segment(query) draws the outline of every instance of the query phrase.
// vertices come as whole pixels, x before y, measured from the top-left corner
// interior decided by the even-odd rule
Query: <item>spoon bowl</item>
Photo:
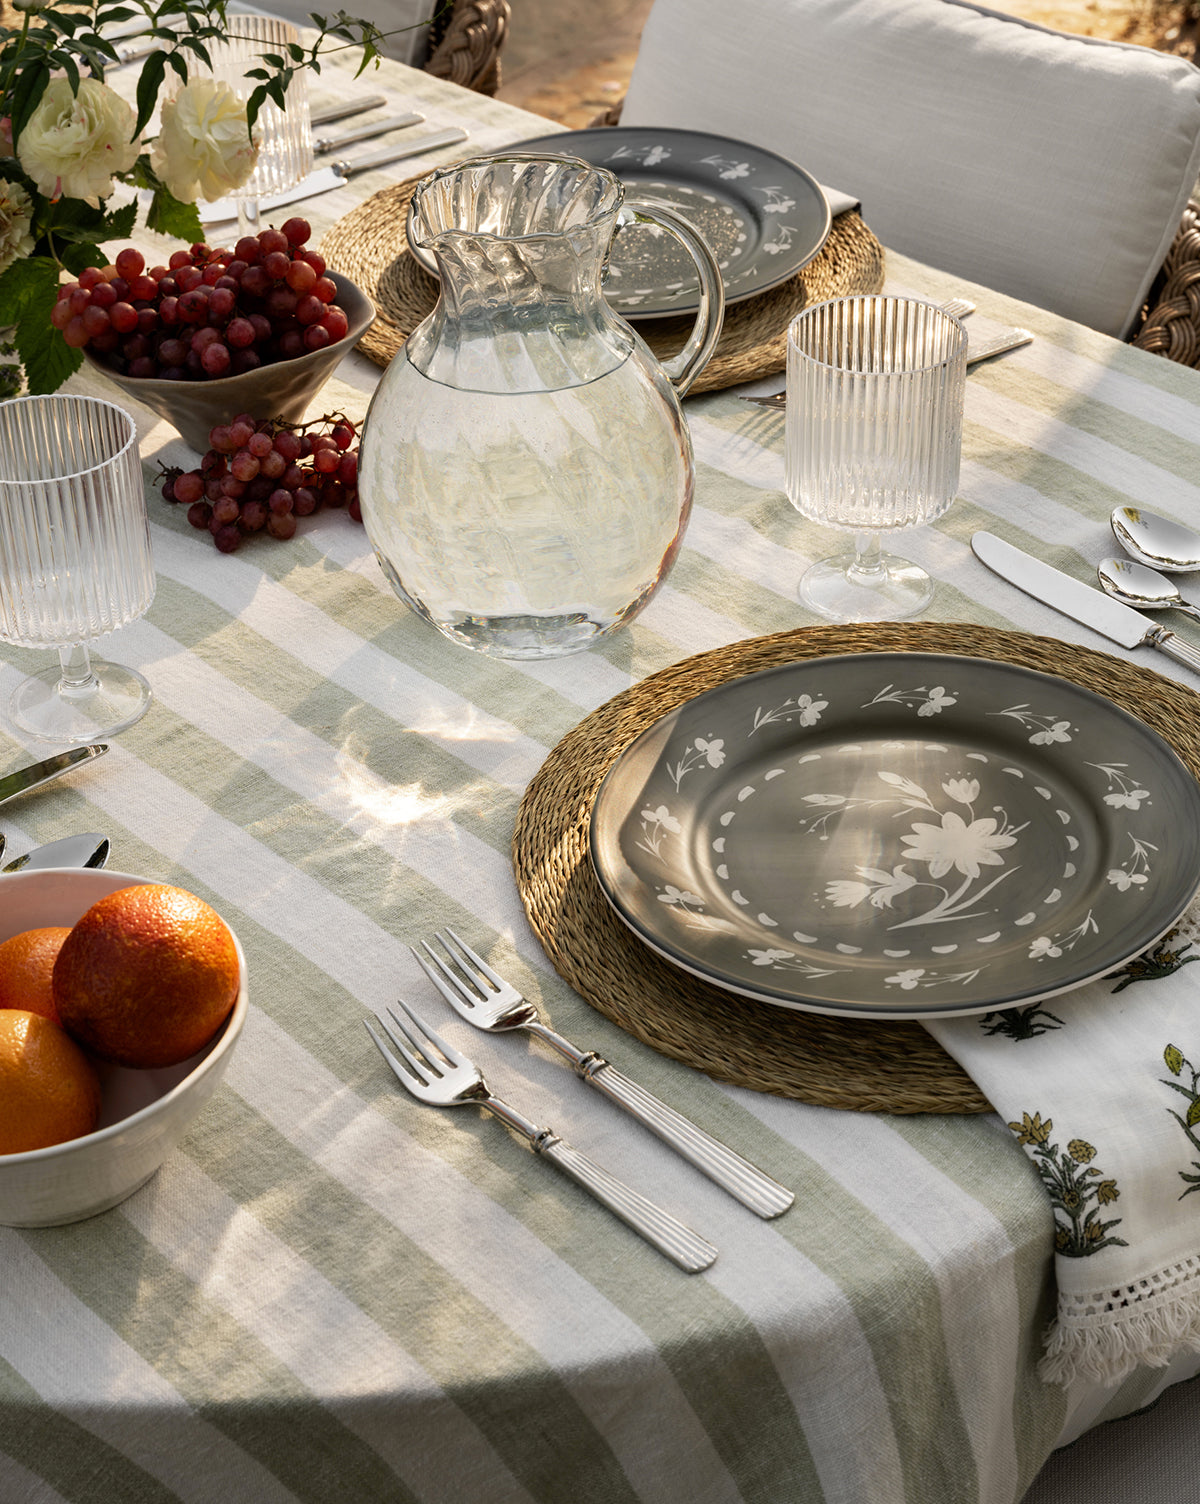
[[[89,868],[96,869],[104,867],[110,854],[110,840],[96,831],[67,837],[48,843],[10,861],[0,871],[7,873],[58,868]],[[0,855],[4,845],[0,840]]]
[[[1102,561],[1097,570],[1099,581],[1108,595],[1126,605],[1142,610],[1176,609],[1200,619],[1200,608],[1184,600],[1176,586],[1156,570],[1139,562],[1126,559],[1109,558]]]
[[[1153,569],[1169,573],[1200,571],[1200,534],[1189,528],[1136,507],[1120,506],[1113,510],[1110,518],[1112,530],[1119,543],[1132,558]]]

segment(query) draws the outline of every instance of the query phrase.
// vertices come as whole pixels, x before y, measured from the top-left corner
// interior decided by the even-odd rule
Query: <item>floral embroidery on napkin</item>
[[[1178,927],[1168,932],[1156,946],[1136,957],[1110,976],[1123,978],[1113,990],[1115,994],[1134,982],[1158,979],[1169,975],[1184,965],[1200,960],[1200,956],[1184,954],[1195,944],[1190,940],[1182,945],[1172,946],[1171,942],[1182,933]]]
[[[1064,1026],[1064,1021],[1035,1003],[1024,1008],[984,1014],[979,1021],[985,1036],[1006,1035],[1014,1041],[1030,1039]]]
[[[1102,1170],[1092,1164],[1098,1151],[1084,1139],[1072,1139],[1063,1151],[1048,1142],[1053,1126],[1053,1119],[1042,1120],[1039,1112],[1032,1117],[1025,1111],[1022,1122],[1008,1123],[1020,1143],[1031,1148],[1031,1156],[1047,1190],[1055,1213],[1055,1252],[1066,1257],[1087,1257],[1108,1246],[1128,1246],[1125,1240],[1108,1234],[1122,1219],[1102,1220],[1099,1208],[1116,1201],[1121,1196],[1115,1178],[1105,1178]]]
[[[1200,1073],[1174,1045],[1169,1044],[1164,1051],[1164,1061],[1173,1076],[1180,1076],[1185,1068],[1191,1075],[1191,1087],[1186,1086],[1178,1081],[1166,1081],[1162,1083],[1188,1098],[1190,1104],[1185,1115],[1172,1110],[1171,1114],[1179,1123],[1193,1147],[1200,1151],[1200,1137],[1197,1137],[1196,1128],[1200,1121]],[[1200,1188],[1200,1174],[1190,1174],[1180,1169],[1179,1176],[1187,1185],[1187,1189],[1180,1195],[1179,1200]],[[1192,1161],[1191,1169],[1200,1171],[1200,1161]]]

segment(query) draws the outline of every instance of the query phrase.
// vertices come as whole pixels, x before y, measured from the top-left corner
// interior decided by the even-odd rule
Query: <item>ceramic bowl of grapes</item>
[[[132,246],[121,251],[111,266],[85,269],[76,283],[65,284],[51,319],[69,344],[82,348],[89,365],[129,396],[168,420],[195,451],[205,452],[211,430],[243,411],[297,421],[376,317],[372,300],[307,246],[310,227],[297,218],[240,240],[229,250],[199,244],[173,252],[167,264],[147,268],[143,254]]]

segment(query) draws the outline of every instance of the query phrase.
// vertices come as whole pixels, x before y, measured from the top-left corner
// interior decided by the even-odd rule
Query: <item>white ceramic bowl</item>
[[[213,1041],[190,1059],[167,1069],[136,1070],[98,1063],[103,1093],[99,1126],[90,1134],[49,1148],[0,1156],[0,1225],[20,1227],[61,1225],[96,1215],[126,1199],[157,1170],[207,1102],[221,1080],[245,1020],[248,1005],[246,962],[235,935],[240,973],[239,993],[233,1010]],[[95,902],[114,891],[151,880],[106,870],[52,869],[0,876],[0,941],[30,928],[73,925]]]

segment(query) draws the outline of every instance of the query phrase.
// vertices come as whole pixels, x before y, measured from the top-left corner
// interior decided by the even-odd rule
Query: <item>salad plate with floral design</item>
[[[508,150],[520,153],[553,153],[574,156],[613,172],[634,196],[661,201],[687,219],[710,246],[722,272],[728,304],[748,299],[784,282],[816,256],[830,232],[831,212],[824,191],[811,175],[788,160],[762,148],[715,135],[679,129],[639,127],[609,127],[551,134],[513,144]],[[638,224],[623,228],[615,238],[604,284],[605,300],[627,320],[693,312],[698,308],[698,283],[693,262],[682,244],[658,225]],[[410,244],[411,253],[435,276],[438,270],[433,254]]]
[[[642,942],[678,966],[720,987],[788,1008],[869,1018],[916,1018],[979,1013],[1027,1004],[1104,976],[1153,943],[1178,920],[1200,887],[1200,786],[1167,743],[1141,721],[1089,690],[1046,674],[988,659],[923,654],[866,653],[801,661],[729,681],[656,721],[619,756],[599,789],[592,812],[589,853],[605,897]]]

